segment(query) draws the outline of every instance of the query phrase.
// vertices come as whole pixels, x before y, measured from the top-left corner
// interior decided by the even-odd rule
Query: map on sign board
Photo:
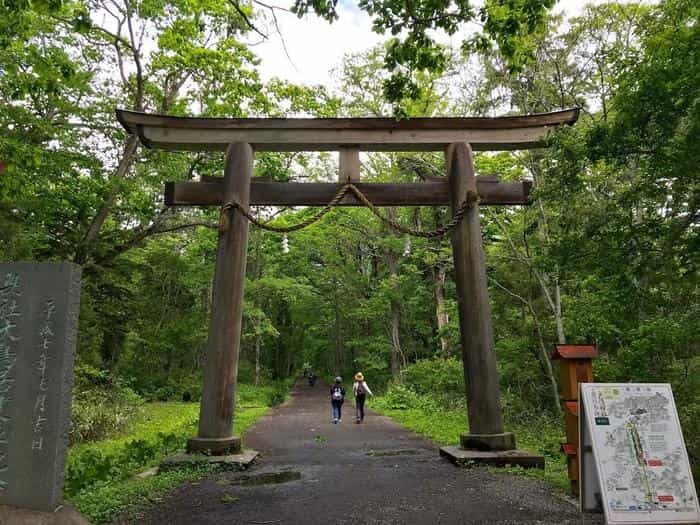
[[[670,384],[616,384],[582,383],[580,395],[581,409],[581,426],[585,425],[582,441],[584,457],[590,443],[594,466],[582,460],[582,469],[587,469],[588,473],[582,472],[582,481],[587,477],[589,485],[592,478],[597,478],[596,487],[608,524],[675,524],[700,522],[700,508]],[[591,489],[583,486],[582,496]]]

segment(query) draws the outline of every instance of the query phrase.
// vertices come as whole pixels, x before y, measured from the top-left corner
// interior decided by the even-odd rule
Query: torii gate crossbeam
[[[220,205],[234,201],[241,205],[325,205],[345,182],[353,182],[375,206],[449,205],[454,214],[468,191],[480,197],[482,205],[529,204],[530,183],[502,183],[492,177],[475,177],[471,150],[504,150],[540,147],[549,130],[577,121],[578,108],[551,113],[491,118],[417,118],[399,121],[391,119],[232,119],[176,117],[117,110],[117,118],[129,133],[137,134],[146,147],[182,151],[227,151],[223,179],[166,184],[165,200],[168,205]],[[496,464],[544,465],[542,458],[516,450],[514,434],[504,431],[478,204],[470,206],[452,233],[452,239],[470,431],[461,436],[460,448],[444,447],[440,452],[457,462],[472,461]],[[247,245],[248,221],[239,210],[231,207],[225,227],[219,235],[198,435],[188,441],[188,450],[224,454],[241,449],[240,439],[233,435],[234,405],[240,342]],[[445,151],[449,175],[418,184],[375,184],[359,182],[359,151],[438,151]],[[340,151],[340,183],[282,183],[252,180],[254,151],[321,151],[336,150]],[[350,194],[340,204],[350,206],[362,204]]]

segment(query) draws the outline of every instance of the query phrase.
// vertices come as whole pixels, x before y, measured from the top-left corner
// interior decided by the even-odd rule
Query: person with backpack
[[[373,395],[366,382],[362,373],[358,372],[355,376],[355,381],[353,385],[353,392],[355,397],[356,413],[356,423],[361,423],[364,419],[364,407],[367,393],[371,396]]]
[[[332,408],[332,414],[334,425],[342,421],[342,405],[343,404],[346,392],[342,385],[342,378],[339,376],[335,378],[334,385],[331,386],[330,393]]]

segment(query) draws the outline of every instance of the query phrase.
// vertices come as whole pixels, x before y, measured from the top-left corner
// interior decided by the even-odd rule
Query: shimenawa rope
[[[229,215],[231,210],[238,209],[244,217],[256,226],[265,230],[280,233],[288,233],[303,229],[318,221],[341,202],[348,193],[352,193],[359,200],[379,219],[393,229],[402,233],[418,237],[429,238],[441,237],[453,229],[461,220],[468,209],[479,201],[479,197],[474,191],[468,190],[465,198],[454,213],[450,221],[435,230],[425,231],[405,226],[391,219],[382,213],[377,206],[370,202],[368,198],[353,184],[348,183],[341,187],[332,200],[317,213],[301,222],[290,226],[276,226],[268,222],[262,222],[251,214],[249,210],[236,201],[230,201],[224,204],[221,210],[219,227],[221,231],[227,231],[230,219]]]

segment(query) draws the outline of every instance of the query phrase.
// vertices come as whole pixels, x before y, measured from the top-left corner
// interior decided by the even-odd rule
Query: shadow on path
[[[218,474],[181,487],[162,503],[147,510],[138,523],[169,524],[362,524],[465,524],[469,523],[534,524],[582,524],[581,517],[572,505],[555,497],[547,486],[536,480],[490,473],[481,469],[462,470],[440,458],[435,446],[383,416],[369,412],[363,424],[354,424],[354,404],[351,399],[345,402],[342,423],[333,425],[327,386],[319,384],[312,388],[300,382],[293,390],[291,400],[258,421],[244,436],[244,446],[261,451],[261,459],[250,469],[242,473]]]

